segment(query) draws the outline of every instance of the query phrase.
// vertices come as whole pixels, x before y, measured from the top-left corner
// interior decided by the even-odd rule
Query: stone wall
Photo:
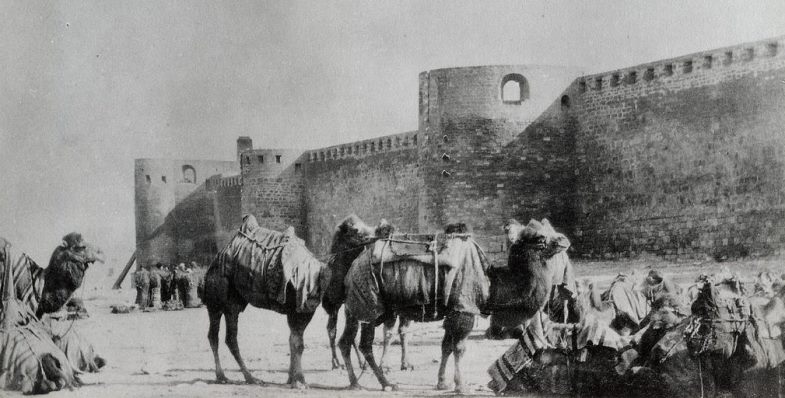
[[[785,245],[785,57],[785,40],[779,38],[699,53],[584,77],[571,68],[516,65],[438,69],[420,74],[419,130],[313,150],[253,149],[250,137],[241,137],[237,143],[239,162],[192,163],[198,177],[235,171],[241,175],[215,179],[215,185],[200,188],[201,182],[161,181],[162,175],[185,175],[185,161],[138,160],[136,167],[137,242],[143,262],[160,257],[182,258],[210,236],[217,245],[232,235],[243,214],[254,214],[264,227],[281,230],[292,224],[316,254],[327,254],[335,225],[353,212],[372,225],[385,217],[404,232],[433,234],[452,222],[465,222],[497,265],[506,262],[502,224],[508,219],[547,218],[574,242],[572,254],[592,258],[632,256],[645,251],[668,257],[730,257],[781,253]],[[195,220],[185,220],[174,205],[197,215]]]
[[[305,208],[303,200],[304,184],[303,151],[292,149],[257,149],[241,152],[241,166],[243,183],[241,197],[241,214],[253,214],[261,226],[281,232],[289,226],[293,226],[298,236],[303,237],[308,233],[305,222]]]
[[[561,94],[574,81],[575,71],[567,68],[517,65],[509,66],[455,68],[432,71],[420,74],[420,132],[426,137],[421,148],[422,173],[425,187],[421,195],[420,226],[424,231],[437,231],[449,222],[465,222],[476,235],[491,238],[502,234],[502,226],[508,218],[515,218],[525,223],[530,218],[549,218],[558,228],[569,228],[573,218],[572,210],[574,184],[570,166],[574,148],[574,126],[561,104]],[[522,87],[520,96],[511,101],[503,97],[503,85],[511,78],[518,79]]]
[[[237,163],[232,161],[181,160],[166,159],[136,159],[135,164],[135,205],[137,266],[152,264],[159,262],[170,263],[195,260],[201,262],[208,261],[215,245],[213,238],[215,229],[213,197],[205,188],[210,177],[224,173],[229,174],[238,171]]]
[[[738,256],[772,254],[785,248],[785,62],[783,40],[779,39],[704,52],[578,79],[568,92],[574,103],[571,111],[578,123],[576,163],[573,167],[577,178],[576,250],[591,257],[610,257],[647,251],[670,257],[710,255],[719,259]]]
[[[401,232],[418,232],[418,197],[423,185],[418,173],[417,133],[404,133],[311,151],[307,154],[306,173],[306,214],[309,231],[307,240],[316,254],[328,253],[335,227],[348,215],[355,214],[370,225],[375,225],[382,218],[388,219]]]

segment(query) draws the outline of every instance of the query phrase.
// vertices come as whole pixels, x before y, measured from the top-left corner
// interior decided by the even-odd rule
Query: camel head
[[[359,248],[373,239],[376,235],[376,228],[368,225],[357,216],[353,214],[347,217],[336,226],[332,244],[331,251],[334,254],[355,248]]]
[[[546,228],[542,223],[534,219],[530,220],[528,224],[524,226],[514,219],[510,219],[505,223],[504,228],[506,235],[511,246],[522,245],[529,247],[546,249],[545,248],[548,236]]]
[[[516,220],[514,219],[510,219],[504,224],[503,229],[507,237],[508,243],[512,244],[516,243],[521,232],[521,230],[525,227]]]
[[[689,309],[685,308],[683,301],[676,294],[670,293],[666,293],[659,296],[653,301],[649,316],[651,328],[656,329],[669,329],[678,324],[689,315]]]
[[[54,252],[71,261],[75,261],[85,265],[89,265],[96,262],[104,263],[104,255],[101,249],[85,241],[80,233],[73,232],[64,236],[61,244]]]
[[[391,237],[395,231],[395,227],[391,224],[385,219],[381,219],[379,223],[374,230],[374,237],[376,238],[383,239]]]
[[[463,234],[468,232],[468,229],[465,223],[459,222],[455,223],[448,224],[445,228],[444,233],[447,234]]]
[[[566,323],[579,323],[583,321],[588,313],[592,310],[592,305],[588,294],[574,294],[562,284],[554,288],[553,296],[550,303],[549,318],[556,322],[565,322],[566,317]],[[565,318],[565,309],[567,313]]]

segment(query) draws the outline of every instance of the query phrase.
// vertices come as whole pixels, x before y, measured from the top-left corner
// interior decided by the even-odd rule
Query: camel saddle
[[[466,234],[395,234],[388,238],[380,239],[374,242],[370,248],[372,253],[371,264],[379,264],[404,260],[408,260],[415,256],[427,255],[432,256],[445,248],[447,240],[456,237],[469,237],[472,235]]]

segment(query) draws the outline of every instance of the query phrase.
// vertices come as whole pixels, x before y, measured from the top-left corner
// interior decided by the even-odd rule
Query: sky
[[[44,265],[63,235],[75,230],[105,249],[110,263],[123,263],[132,254],[135,242],[133,168],[135,158],[234,159],[236,138],[241,135],[253,137],[255,147],[297,147],[308,149],[417,129],[418,73],[444,67],[503,64],[569,65],[592,73],[785,34],[785,1],[651,1],[328,1],[49,1],[0,1],[0,71],[0,234]]]

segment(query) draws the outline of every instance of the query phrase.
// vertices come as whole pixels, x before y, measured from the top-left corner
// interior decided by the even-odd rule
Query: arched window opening
[[[188,183],[195,184],[196,182],[196,174],[195,170],[192,166],[188,165],[183,165],[182,168],[183,181],[184,183]]]
[[[529,88],[526,80],[521,74],[509,74],[502,79],[501,86],[501,95],[503,103],[515,104],[519,104],[523,101],[529,98]]]
[[[562,111],[568,111],[571,105],[571,101],[569,96],[568,95],[564,95],[561,99],[561,107]]]

